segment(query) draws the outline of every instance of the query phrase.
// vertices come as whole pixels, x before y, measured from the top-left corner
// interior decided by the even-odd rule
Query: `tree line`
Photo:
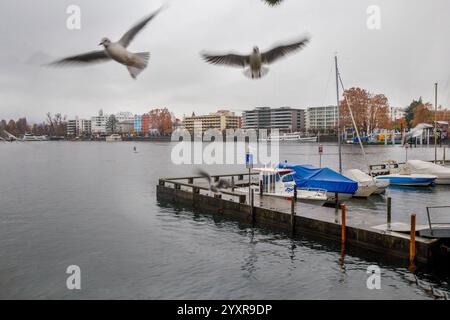
[[[412,101],[409,106],[403,109],[405,113],[404,117],[397,119],[392,119],[390,106],[387,97],[383,94],[375,94],[361,88],[354,87],[344,91],[344,98],[340,101],[341,127],[353,128],[353,124],[347,103],[350,105],[355,121],[357,128],[363,133],[369,133],[376,129],[393,129],[401,131],[415,127],[420,123],[434,124],[435,111],[433,105],[428,102],[423,102],[421,98]],[[436,113],[436,121],[450,121],[450,110],[440,107]]]
[[[66,132],[67,123],[66,116],[62,116],[59,112],[53,115],[50,112],[46,114],[46,119],[44,122],[36,124],[28,124],[26,117],[20,118],[17,120],[11,119],[8,121],[4,119],[0,120],[0,132],[5,130],[11,134],[17,136],[23,135],[27,133],[31,133],[38,136],[46,135],[49,136],[64,136]]]

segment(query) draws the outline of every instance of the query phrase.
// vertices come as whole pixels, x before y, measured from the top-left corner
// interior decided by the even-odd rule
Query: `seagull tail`
[[[135,65],[131,66],[127,66],[127,68],[130,74],[133,79],[136,79],[139,74],[147,67],[150,56],[150,52],[140,52],[142,53],[138,53],[134,54],[136,59]]]
[[[269,71],[269,68],[262,66],[259,72],[255,71],[251,71],[253,70],[250,68],[245,69],[243,72],[243,74],[247,77],[251,79],[257,79],[261,78],[266,75]]]

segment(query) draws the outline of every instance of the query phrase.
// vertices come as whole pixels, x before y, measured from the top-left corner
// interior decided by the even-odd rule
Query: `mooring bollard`
[[[387,230],[390,231],[391,227],[391,205],[392,201],[391,197],[388,197],[387,200]]]
[[[293,235],[295,232],[295,201],[293,197],[291,199],[291,229]]]
[[[415,260],[415,256],[416,252],[415,247],[416,226],[416,214],[412,214],[411,216],[411,220],[410,239],[410,263],[411,265],[414,264]]]
[[[346,240],[346,205],[342,204],[341,207],[341,242],[343,246],[345,246]]]

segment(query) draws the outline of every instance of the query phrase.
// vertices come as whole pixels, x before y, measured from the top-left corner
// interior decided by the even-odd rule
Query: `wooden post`
[[[297,202],[297,187],[298,186],[294,185],[294,201]]]
[[[335,208],[336,214],[337,214],[339,206],[339,203],[338,194],[339,193],[335,192]]]
[[[189,178],[188,180],[188,184],[193,184],[194,183],[194,179],[193,178]]]
[[[444,146],[443,151],[443,164],[445,167],[446,157],[446,146]]]
[[[159,185],[161,186],[165,186],[165,180],[164,179],[160,179],[159,181]]]
[[[391,203],[392,201],[391,197],[388,197],[387,200],[387,230],[389,230],[390,232],[391,226]]]
[[[411,216],[411,220],[410,239],[410,264],[413,265],[415,261],[415,256],[416,252],[415,247],[415,243],[416,225],[416,214],[412,214]]]
[[[251,205],[252,224],[256,223],[255,222],[255,218],[254,201],[254,189],[251,189],[250,199]]]
[[[346,205],[342,204],[344,205],[341,205],[341,242],[344,247],[346,243]]]
[[[261,179],[259,182],[259,193],[261,197],[263,194],[263,186],[264,188],[263,182]]]
[[[295,201],[293,197],[291,197],[291,229],[293,236],[295,233]]]
[[[235,188],[235,183],[234,176],[232,176],[231,179],[231,187],[233,193]]]
[[[214,182],[218,182],[220,177],[219,176],[215,176],[214,178]]]
[[[181,189],[181,185],[180,185],[176,183],[175,182],[174,187],[176,190],[180,190]]]
[[[222,194],[214,194],[214,198],[219,199],[223,198],[222,197]]]
[[[239,203],[241,203],[242,204],[246,202],[246,195],[239,195]]]

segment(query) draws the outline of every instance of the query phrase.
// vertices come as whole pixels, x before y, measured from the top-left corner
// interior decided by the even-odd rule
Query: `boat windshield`
[[[282,182],[290,182],[294,181],[294,178],[292,174],[289,174],[282,177]]]

